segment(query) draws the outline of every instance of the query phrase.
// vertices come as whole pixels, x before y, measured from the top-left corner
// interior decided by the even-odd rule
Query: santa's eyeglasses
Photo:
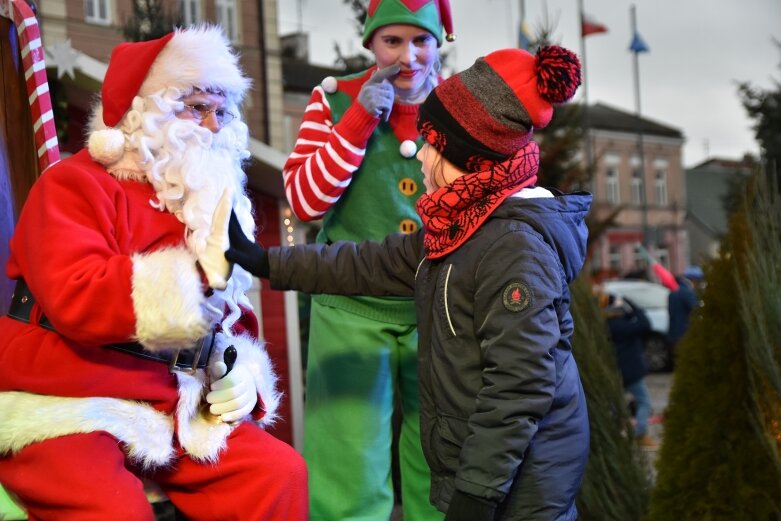
[[[224,108],[212,108],[208,105],[203,103],[191,104],[184,103],[184,110],[192,116],[194,120],[200,124],[211,114],[213,113],[219,125],[224,126],[233,121],[236,117],[236,115]]]

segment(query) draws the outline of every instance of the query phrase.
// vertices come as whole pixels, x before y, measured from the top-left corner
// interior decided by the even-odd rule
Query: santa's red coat
[[[204,305],[207,299],[194,254],[184,244],[184,226],[174,215],[151,206],[156,197],[150,183],[132,180],[119,181],[83,151],[48,168],[32,188],[11,241],[7,275],[13,279],[24,278],[37,302],[30,325],[4,316],[0,320],[0,453],[14,452],[34,441],[76,432],[107,431],[125,443],[131,456],[152,467],[170,460],[173,431],[195,459],[215,460],[231,427],[223,423],[218,429],[203,422],[198,413],[206,380],[203,370],[192,376],[169,372],[167,365],[102,347],[106,344],[138,341],[150,352],[191,345],[214,324]],[[258,336],[256,318],[247,311],[228,335],[218,335],[217,357],[229,342],[239,348],[238,364],[247,364],[255,377],[263,410],[258,409],[252,416],[262,424],[273,421],[279,396],[275,388],[275,376]],[[51,332],[36,325],[41,312],[46,315],[58,333]]]

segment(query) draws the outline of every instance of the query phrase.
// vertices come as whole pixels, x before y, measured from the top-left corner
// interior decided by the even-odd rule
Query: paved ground
[[[670,390],[673,379],[673,373],[654,373],[646,376],[646,381],[652,400],[653,414],[661,417],[668,403]],[[661,440],[662,428],[662,424],[656,424],[652,426],[652,434]]]
[[[654,373],[646,376],[646,382],[651,395],[653,412],[649,422],[649,434],[660,444],[663,436],[664,421],[664,412],[669,400],[669,395],[674,373]],[[659,450],[648,449],[644,449],[649,458],[652,481],[655,477],[654,463]]]

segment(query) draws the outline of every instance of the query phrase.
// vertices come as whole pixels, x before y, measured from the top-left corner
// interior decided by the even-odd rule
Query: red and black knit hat
[[[471,67],[445,80],[432,91],[419,109],[418,128],[424,138],[455,166],[467,172],[485,171],[487,164],[506,160],[529,141],[535,128],[544,128],[552,119],[553,105],[570,100],[581,83],[581,68],[579,60],[573,52],[558,46],[547,46],[539,49],[535,56],[521,49],[503,49],[478,59]]]

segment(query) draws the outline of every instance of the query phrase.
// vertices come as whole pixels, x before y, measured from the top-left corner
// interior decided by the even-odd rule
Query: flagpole
[[[643,247],[650,252],[649,243],[649,230],[647,212],[646,173],[644,157],[643,134],[641,115],[641,105],[639,71],[639,49],[633,47],[633,60],[634,80],[635,102],[637,137],[637,153],[639,158],[640,182],[640,195]],[[633,3],[630,8],[630,15],[633,38],[637,36],[636,17],[636,7]]]
[[[583,79],[582,83],[583,91],[583,110],[582,121],[584,141],[584,147],[586,163],[586,171],[589,175],[589,179],[593,179],[593,170],[594,172],[592,142],[590,134],[590,122],[588,90],[588,80],[585,39],[584,30],[584,11],[583,0],[579,0],[580,33],[581,61],[581,66]],[[596,185],[592,184],[592,191],[596,189]]]
[[[518,27],[518,44],[519,48],[528,51],[530,47],[531,42],[528,35],[525,30],[525,25],[526,21],[525,16],[525,0],[519,0],[520,17],[520,21]]]

